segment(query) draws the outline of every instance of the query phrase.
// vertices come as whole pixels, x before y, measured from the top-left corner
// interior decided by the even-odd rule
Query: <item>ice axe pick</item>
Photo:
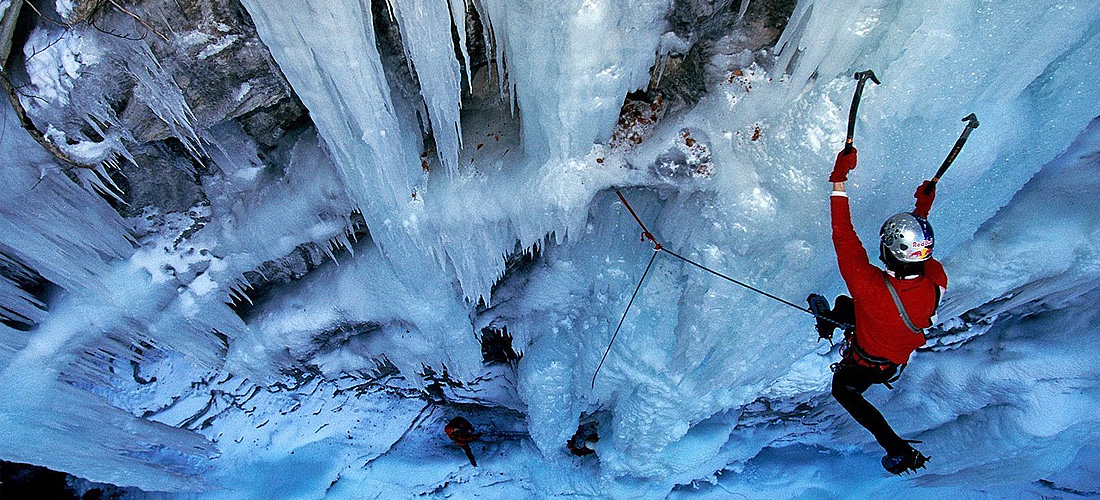
[[[852,147],[857,111],[863,89],[868,78],[876,84],[881,84],[876,75],[870,70],[854,73],[854,78],[858,81],[849,114],[847,134],[844,150],[848,150]]]
[[[979,126],[979,122],[975,114],[971,113],[961,120],[965,122],[968,122],[963,131],[946,158],[930,182],[925,188],[925,194],[930,194],[935,188],[936,184],[955,159],[966,141],[971,131]]]

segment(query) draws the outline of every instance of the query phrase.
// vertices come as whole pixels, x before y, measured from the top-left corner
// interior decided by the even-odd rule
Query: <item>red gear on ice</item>
[[[461,416],[457,416],[450,420],[446,425],[444,430],[447,436],[462,449],[472,466],[477,467],[477,463],[470,445],[480,437],[480,433],[475,432],[474,428],[470,422]]]
[[[926,343],[923,334],[912,332],[905,324],[887,288],[885,278],[893,285],[914,325],[922,329],[931,326],[941,291],[947,287],[947,277],[941,264],[932,258],[924,262],[924,273],[912,279],[896,279],[870,263],[868,256],[852,225],[848,197],[835,195],[830,200],[833,236],[840,272],[854,301],[857,344],[866,354],[887,359],[899,365],[907,362],[912,352]]]
[[[454,418],[447,423],[444,430],[448,437],[459,446],[467,446],[479,438],[480,434],[475,432],[471,423],[464,418],[459,416]]]

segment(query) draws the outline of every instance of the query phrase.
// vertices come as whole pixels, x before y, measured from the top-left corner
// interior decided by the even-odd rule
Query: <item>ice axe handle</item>
[[[844,149],[848,150],[852,148],[857,111],[863,89],[867,79],[872,80],[876,85],[881,83],[871,69],[865,71],[854,73],[854,78],[858,80],[849,114],[847,134]]]
[[[979,122],[974,112],[961,119],[965,122],[968,122],[966,126],[947,157],[945,159],[928,186],[924,190],[925,194],[930,194],[935,189],[935,185],[943,175],[955,159],[967,140],[971,131],[979,126]]]

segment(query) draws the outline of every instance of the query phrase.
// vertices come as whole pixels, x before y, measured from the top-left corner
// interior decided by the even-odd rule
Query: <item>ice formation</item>
[[[146,206],[127,216],[84,184],[111,193],[110,171],[61,165],[35,142],[5,105],[0,146],[0,320],[0,459],[50,467],[95,482],[203,498],[409,498],[421,496],[672,498],[901,497],[1063,497],[1100,495],[1097,417],[1098,324],[1097,171],[1100,148],[1100,6],[1094,0],[973,2],[934,7],[914,0],[799,0],[774,48],[741,50],[756,1],[726,7],[738,30],[712,39],[704,92],[671,108],[655,99],[624,124],[629,96],[652,87],[701,43],[706,22],[686,31],[673,20],[685,1],[487,0],[308,0],[292,3],[241,0],[311,123],[264,144],[239,119],[202,127],[178,82],[142,40],[121,40],[84,26],[35,28],[25,54],[32,116],[59,129],[48,137],[78,153],[96,145],[144,169],[132,146],[138,140],[106,97],[124,81],[180,148],[185,170],[202,182],[203,202],[168,214]],[[614,190],[619,188],[662,243],[678,253],[797,303],[809,292],[842,293],[829,236],[826,176],[842,140],[855,71],[871,68],[883,81],[864,92],[855,139],[861,159],[850,186],[855,227],[869,244],[884,217],[910,206],[912,190],[937,167],[972,111],[983,122],[941,184],[931,218],[951,284],[926,350],[919,352],[895,392],[872,388],[872,396],[903,435],[923,440],[933,468],[909,481],[881,477],[875,443],[828,396],[833,349],[815,342],[808,316],[660,254],[594,384],[592,376],[651,252]],[[461,413],[484,431],[474,469],[441,432],[443,422]],[[597,423],[596,455],[575,459],[564,446],[584,422]],[[505,333],[518,354],[501,363],[483,363],[485,338]],[[233,44],[193,31],[190,39],[206,60]],[[486,60],[468,49],[478,21]],[[96,80],[96,68],[118,67],[120,79]],[[61,0],[55,9],[68,16],[77,6]]]

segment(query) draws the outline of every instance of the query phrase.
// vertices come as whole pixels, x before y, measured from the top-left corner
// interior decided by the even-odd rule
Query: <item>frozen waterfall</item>
[[[0,460],[45,466],[79,477],[77,491],[112,483],[126,498],[523,498],[570,497],[682,499],[843,497],[1076,498],[1100,495],[1100,418],[1099,253],[1100,79],[1100,3],[1094,0],[929,3],[916,1],[343,0],[134,2],[128,11],[57,0],[51,23],[34,16],[5,65],[32,124],[68,151],[110,150],[109,161],[74,167],[51,156],[4,105],[0,159]],[[931,468],[908,480],[881,477],[876,443],[828,395],[836,347],[815,342],[811,317],[659,253],[593,386],[592,377],[652,251],[614,191],[620,189],[662,245],[797,304],[809,293],[843,294],[828,224],[828,171],[844,137],[855,72],[869,68],[883,81],[864,90],[854,139],[861,159],[849,182],[854,225],[871,251],[882,219],[912,206],[912,190],[935,172],[972,111],[982,122],[942,182],[930,217],[950,283],[938,320],[895,391],[873,388],[868,394],[902,435],[923,441]],[[462,414],[482,432],[475,469],[442,432],[443,423]],[[575,458],[565,445],[583,424],[599,430],[594,455]],[[203,93],[212,76],[235,79],[227,91]]]

